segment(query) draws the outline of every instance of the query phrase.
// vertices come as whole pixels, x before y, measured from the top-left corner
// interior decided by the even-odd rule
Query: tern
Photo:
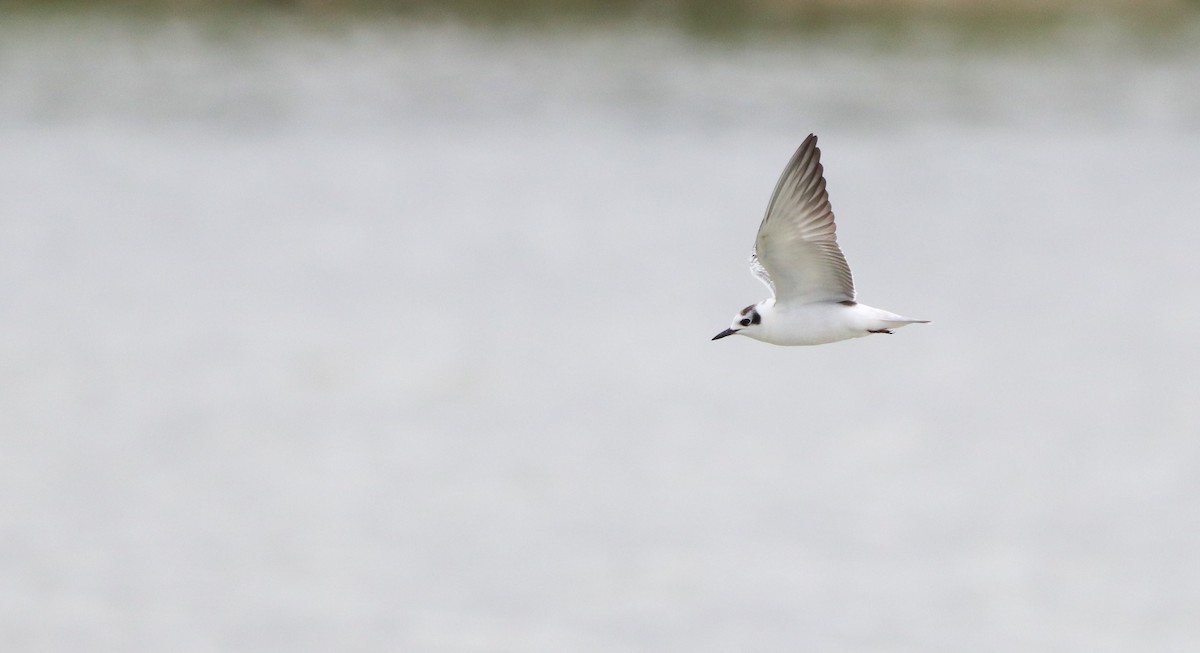
[[[837,242],[834,217],[828,197],[816,135],[810,134],[791,158],[778,181],[758,231],[750,262],[751,271],[771,290],[772,297],[739,311],[730,327],[711,339],[716,340],[736,334],[773,344],[789,346],[825,344],[875,334],[891,334],[895,328],[928,321],[908,318],[857,302],[851,271]]]

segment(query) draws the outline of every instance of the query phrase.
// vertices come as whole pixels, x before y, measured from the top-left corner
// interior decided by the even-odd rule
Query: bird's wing
[[[756,252],[753,252],[749,261],[752,274],[767,286],[773,296],[776,294],[775,287],[769,274],[758,259]]]
[[[803,303],[854,300],[855,294],[851,272],[837,241],[833,212],[830,205],[815,135],[810,134],[790,160],[779,179],[758,232],[751,262],[752,271],[771,286],[778,303]]]

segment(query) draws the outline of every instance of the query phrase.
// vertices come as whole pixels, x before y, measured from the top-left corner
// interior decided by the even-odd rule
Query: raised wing
[[[764,280],[772,288],[778,303],[801,303],[854,300],[855,293],[851,271],[836,241],[836,228],[826,189],[816,136],[810,134],[789,161],[777,184],[758,232],[751,264],[752,271],[761,278],[760,267],[770,278]]]
[[[774,297],[776,292],[775,287],[768,272],[758,260],[756,253],[752,253],[749,261],[752,274],[766,285]]]

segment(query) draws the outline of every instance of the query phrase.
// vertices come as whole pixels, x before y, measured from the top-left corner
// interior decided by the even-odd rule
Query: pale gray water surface
[[[1186,25],[1164,40],[1095,20],[1030,39],[967,42],[941,27],[880,38],[854,29],[703,41],[664,27],[463,28],[448,24],[353,20],[327,25],[260,17],[251,23],[25,18],[0,24],[0,630],[5,651],[411,651],[415,652],[854,651],[1192,651],[1200,637],[1200,263],[1200,31]],[[834,207],[863,301],[935,323],[821,348],[777,348],[740,338],[709,342],[739,308],[765,297],[744,262],[779,169],[809,131],[820,134]]]

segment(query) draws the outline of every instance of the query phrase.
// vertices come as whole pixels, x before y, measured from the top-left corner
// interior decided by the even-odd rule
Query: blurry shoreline
[[[885,37],[930,29],[953,32],[971,40],[1024,42],[1058,34],[1060,30],[1098,21],[1132,33],[1158,38],[1173,35],[1191,39],[1200,23],[1200,0],[740,0],[728,2],[713,0],[429,0],[119,0],[88,2],[81,0],[16,0],[0,5],[0,17],[39,19],[94,17],[113,17],[141,19],[180,18],[225,21],[294,19],[306,22],[380,20],[444,21],[486,28],[543,28],[629,24],[634,23],[674,27],[701,37],[734,38],[748,34],[806,32],[840,32],[844,29],[866,29]]]
[[[1200,12],[1200,0],[739,0],[728,2],[717,0],[306,0],[120,0],[89,2],[82,0],[14,0],[0,5],[0,13],[44,13],[106,11],[195,14],[250,11],[313,14],[358,14],[437,15],[470,19],[586,18],[602,19],[613,18],[663,17],[723,19],[771,24],[824,17],[907,16],[1048,16],[1078,14],[1115,13],[1127,15]]]

